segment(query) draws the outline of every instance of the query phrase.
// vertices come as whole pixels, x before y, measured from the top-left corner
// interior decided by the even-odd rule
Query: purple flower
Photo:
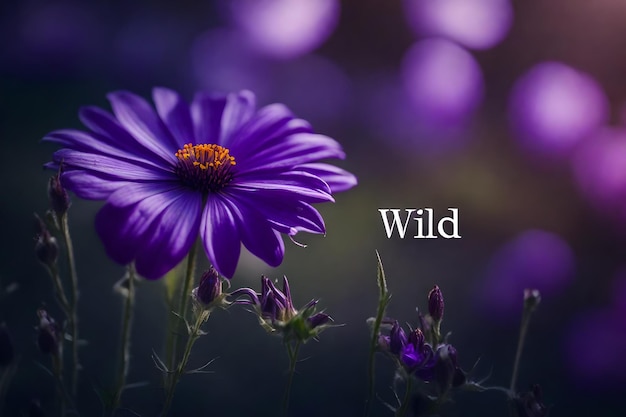
[[[254,94],[246,91],[218,97],[199,92],[190,105],[173,90],[154,88],[153,95],[156,111],[143,99],[129,92],[115,92],[108,95],[114,115],[96,107],[83,107],[78,115],[90,131],[62,130],[51,132],[43,139],[64,146],[47,166],[54,169],[63,163],[62,184],[82,198],[107,201],[96,217],[96,228],[110,257],[121,264],[135,262],[138,273],[149,279],[160,278],[183,259],[199,235],[209,259],[220,274],[229,278],[234,275],[242,243],[252,253],[273,267],[282,263],[284,248],[281,232],[293,237],[298,231],[325,234],[323,219],[311,203],[334,201],[332,193],[349,189],[356,184],[356,178],[346,171],[318,161],[329,158],[344,159],[345,153],[334,139],[314,133],[307,122],[296,118],[284,105],[274,104],[256,110]]]
[[[241,288],[234,291],[229,295],[235,304],[253,305],[259,317],[261,325],[269,332],[281,334],[285,341],[297,340],[301,342],[305,342],[316,337],[332,323],[333,319],[328,315],[322,312],[316,313],[317,300],[312,300],[299,310],[294,307],[287,278],[283,276],[283,290],[278,289],[274,283],[266,277],[262,275],[261,294],[249,288]]]

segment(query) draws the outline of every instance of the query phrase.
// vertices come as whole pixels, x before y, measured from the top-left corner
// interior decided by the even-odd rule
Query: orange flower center
[[[231,181],[233,177],[233,168],[236,164],[234,157],[230,155],[228,149],[219,145],[213,144],[202,144],[194,145],[190,144],[185,144],[183,148],[178,150],[175,155],[178,161],[175,171],[184,184],[194,189],[205,193],[218,191]]]

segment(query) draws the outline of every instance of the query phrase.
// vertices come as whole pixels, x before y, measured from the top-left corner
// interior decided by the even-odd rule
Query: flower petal
[[[94,106],[82,107],[79,111],[79,117],[83,124],[98,135],[101,140],[106,142],[113,146],[123,150],[128,153],[137,155],[145,158],[155,164],[162,165],[164,161],[171,165],[171,158],[161,152],[155,152],[152,147],[146,147],[142,141],[137,139],[126,130],[113,115],[102,109]]]
[[[291,171],[279,174],[275,173],[251,173],[247,176],[239,175],[229,184],[229,188],[237,190],[271,190],[280,191],[283,196],[297,196],[304,201],[311,202],[315,202],[334,201],[327,184],[318,177],[304,172]]]
[[[55,162],[64,164],[71,168],[80,168],[108,175],[113,179],[124,180],[161,180],[168,181],[175,180],[177,176],[172,172],[168,172],[161,170],[156,170],[146,166],[140,166],[134,162],[126,161],[102,155],[82,152],[69,149],[61,149],[53,154]]]
[[[179,149],[175,140],[167,129],[163,125],[151,106],[144,99],[129,92],[119,91],[107,95],[116,117],[119,121],[134,138],[144,146],[167,161],[176,162],[174,154]]]
[[[185,191],[179,192],[179,197],[163,210],[158,219],[154,220],[149,229],[144,235],[140,248],[137,254],[135,262],[138,273],[148,279],[159,279],[178,264],[189,252],[198,235],[201,216],[202,198],[201,194]]]
[[[307,133],[297,133],[288,136],[276,143],[246,158],[238,158],[237,162],[240,172],[259,171],[265,171],[281,169],[289,169],[295,166],[318,161],[322,159],[332,158],[345,159],[345,154],[338,142],[331,138],[323,135]]]
[[[219,194],[214,194],[208,199],[203,212],[200,227],[200,233],[207,256],[214,266],[221,274],[227,278],[232,278],[235,272],[240,253],[241,241],[235,215],[231,211],[229,206]]]
[[[273,229],[265,218],[257,211],[249,209],[246,205],[232,204],[231,209],[233,213],[238,212],[239,217],[239,228],[242,242],[247,249],[253,254],[264,261],[270,266],[275,267],[281,264],[284,256],[284,243],[280,233]]]
[[[116,262],[126,264],[136,259],[138,272],[147,278],[152,279],[158,278],[178,263],[185,255],[197,235],[200,218],[201,195],[181,188],[162,192],[157,190],[150,196],[146,196],[135,204],[121,207],[107,204],[102,208],[96,217],[96,229],[104,245],[107,254]],[[153,254],[148,261],[147,253]],[[167,250],[171,253],[162,253]],[[164,270],[163,274],[159,275]]]
[[[186,101],[176,92],[172,90],[164,88],[153,88],[153,98],[158,114],[170,131],[179,149],[183,148],[184,144],[194,142],[194,133],[190,110]]]
[[[241,128],[229,143],[229,148],[236,157],[243,159],[258,152],[263,149],[275,145],[283,140],[286,136],[297,133],[312,133],[312,129],[309,123],[301,119],[296,119],[289,109],[285,106],[281,104],[273,104],[262,108],[246,123]]]
[[[298,170],[302,170],[311,174],[319,177],[327,183],[333,193],[345,191],[357,185],[357,180],[355,176],[347,171],[333,165],[322,163],[310,163],[304,165],[298,166]]]
[[[299,231],[321,234],[325,234],[325,227],[323,219],[319,212],[312,206],[296,198],[287,198],[277,199],[274,193],[268,193],[261,191],[244,191],[239,190],[230,192],[230,197],[236,201],[238,206],[244,206],[259,213],[278,231],[293,236]]]
[[[128,186],[119,189],[115,192],[111,194],[107,201],[108,204],[118,207],[123,207],[133,205],[141,202],[145,200],[151,199],[150,204],[154,206],[167,206],[169,203],[180,195],[181,189],[186,192],[200,195],[200,194],[184,188],[178,183],[146,182],[140,183],[135,182]]]
[[[95,133],[71,129],[52,131],[41,140],[47,142],[56,143],[78,151],[89,153],[109,156],[120,160],[129,161],[141,166],[147,166],[161,170],[167,170],[169,165],[164,166],[163,162],[157,163],[151,160],[148,151],[144,149],[143,152],[137,153],[129,152],[111,142],[105,136]]]
[[[61,178],[63,186],[68,189],[73,191],[78,197],[93,200],[102,200],[107,198],[114,192],[123,187],[133,184],[132,182],[114,179],[102,174],[97,174],[93,172],[89,172],[82,170],[67,170],[62,173]]]
[[[228,94],[221,120],[220,138],[218,144],[222,146],[229,147],[230,143],[238,129],[251,118],[254,114],[256,106],[256,102],[254,94],[249,91],[245,90],[238,93]]]

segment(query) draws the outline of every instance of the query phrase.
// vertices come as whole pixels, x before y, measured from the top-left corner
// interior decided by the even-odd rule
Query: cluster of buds
[[[282,291],[269,279],[263,275],[261,285],[261,292],[257,293],[249,288],[241,288],[230,294],[236,304],[253,305],[259,317],[261,325],[269,332],[281,334],[286,341],[296,341],[305,342],[315,337],[332,323],[332,318],[327,314],[320,312],[316,312],[317,300],[312,300],[299,310],[294,307],[287,278],[283,276],[283,287]]]
[[[458,366],[456,349],[451,345],[441,341],[440,332],[440,326],[444,312],[444,302],[442,293],[437,285],[428,294],[428,307],[429,313],[426,318],[420,316],[420,328],[413,329],[407,334],[396,320],[386,320],[384,323],[389,331],[388,335],[378,334],[378,349],[392,358],[396,363],[398,368],[407,376],[414,376],[425,382],[434,383],[439,395],[443,395],[451,388],[463,385],[466,381],[465,372]]]

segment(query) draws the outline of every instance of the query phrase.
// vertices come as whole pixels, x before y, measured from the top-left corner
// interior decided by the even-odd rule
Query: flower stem
[[[290,343],[286,343],[287,351],[289,358],[290,363],[289,368],[288,382],[287,383],[283,399],[283,404],[284,416],[287,417],[288,415],[290,393],[294,375],[301,342],[298,340],[293,347]]]
[[[66,402],[67,395],[64,387],[63,374],[63,369],[62,360],[61,356],[57,354],[52,354],[52,362],[53,374],[54,374],[57,387],[57,394],[59,398],[60,416],[65,417],[66,413],[67,401]]]
[[[76,269],[72,242],[69,229],[67,212],[61,216],[60,226],[66,248],[66,256],[70,275],[71,285],[68,316],[68,322],[71,335],[72,366],[71,367],[71,391],[73,395],[76,395],[78,380],[79,359],[78,356],[78,316],[77,312],[78,290],[78,279]]]
[[[190,356],[193,346],[196,341],[202,334],[200,328],[203,323],[208,320],[210,314],[210,310],[202,310],[197,317],[193,327],[190,329],[190,333],[186,344],[182,358],[171,375],[170,381],[167,387],[166,400],[163,408],[161,414],[162,417],[166,416],[171,406],[177,384],[184,372]]]
[[[510,385],[510,392],[514,395],[521,356],[531,317],[536,307],[540,300],[540,295],[536,290],[532,291],[526,290],[525,294],[524,306],[518,341]]]
[[[410,400],[410,396],[412,388],[412,377],[408,374],[405,386],[405,393],[400,407],[396,412],[396,417],[401,417],[405,416],[409,406]]]
[[[379,290],[379,299],[376,318],[373,326],[368,359],[368,396],[366,401],[365,416],[370,416],[372,402],[374,395],[375,367],[375,354],[377,349],[380,327],[388,304],[390,300],[390,295],[387,288],[386,279],[381,259],[379,253],[376,251],[377,261],[377,279]]]
[[[127,274],[126,278],[128,283],[127,290],[125,294],[125,300],[122,321],[122,327],[120,339],[120,345],[119,362],[117,376],[117,380],[110,410],[112,417],[120,404],[121,396],[126,384],[126,379],[128,374],[130,361],[130,339],[135,300],[135,282],[136,274],[134,264],[130,263],[127,268]]]
[[[185,319],[187,315],[188,303],[190,296],[190,291],[192,286],[196,264],[196,260],[199,244],[199,240],[197,240],[192,247],[188,255],[185,276],[182,282],[182,287],[179,295],[180,297],[178,306],[172,306],[171,314],[178,307],[177,316],[173,321],[177,325],[172,325],[167,339],[166,350],[167,366],[168,370],[172,370],[176,360],[178,348],[182,331],[184,329]],[[171,378],[165,381],[167,386],[171,385]]]

